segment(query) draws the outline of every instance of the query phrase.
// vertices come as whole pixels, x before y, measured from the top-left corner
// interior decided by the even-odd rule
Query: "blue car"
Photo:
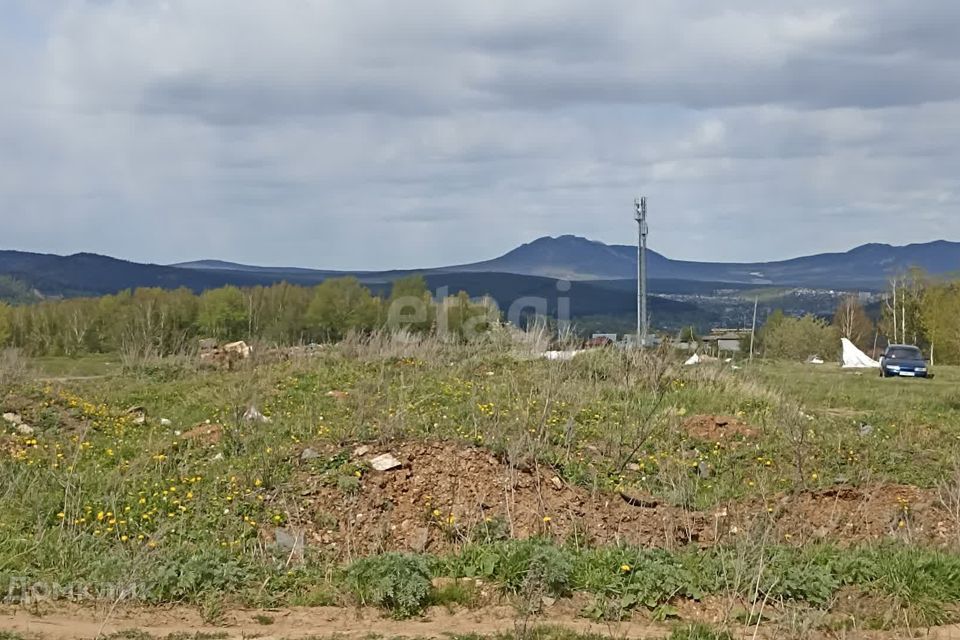
[[[921,351],[918,347],[910,345],[889,345],[880,360],[882,377],[918,377],[925,378],[929,377],[929,367]]]

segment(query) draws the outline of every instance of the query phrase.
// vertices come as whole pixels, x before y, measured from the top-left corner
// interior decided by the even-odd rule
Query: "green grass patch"
[[[31,363],[41,377],[62,378],[105,376],[119,373],[122,369],[121,356],[117,354],[89,354],[77,357],[55,356],[32,358]]]
[[[338,523],[327,513],[303,515],[291,507],[304,488],[295,482],[306,471],[348,500],[369,489],[363,467],[348,456],[359,441],[440,440],[485,447],[515,465],[547,465],[566,481],[614,498],[617,487],[628,487],[667,503],[705,509],[730,501],[763,499],[786,492],[882,482],[936,486],[955,461],[960,427],[960,368],[937,367],[935,380],[883,380],[866,371],[860,375],[829,366],[758,362],[737,371],[683,366],[620,350],[600,350],[565,363],[519,358],[505,351],[439,345],[420,352],[387,355],[332,347],[308,360],[239,367],[236,371],[198,371],[177,361],[104,379],[34,380],[3,388],[0,409],[20,412],[35,432],[22,434],[4,423],[0,453],[0,592],[17,575],[45,581],[142,584],[147,602],[190,602],[216,610],[209,593],[227,594],[255,606],[370,603],[401,617],[415,615],[428,605],[469,602],[469,593],[434,589],[433,577],[478,577],[498,585],[510,600],[588,592],[595,600],[585,613],[603,619],[626,617],[639,608],[669,619],[671,601],[727,593],[825,608],[841,588],[855,587],[910,607],[917,620],[951,621],[960,598],[960,565],[955,554],[899,545],[841,551],[829,544],[802,549],[740,546],[672,552],[621,547],[575,548],[537,540],[508,541],[509,526],[495,518],[472,531],[453,554],[438,558],[397,554],[358,559],[347,567],[334,551],[308,548],[303,564],[288,565],[289,554],[264,543],[264,535],[303,516],[334,529]],[[684,423],[696,414],[727,415],[750,426],[754,436],[706,440],[691,436]],[[39,360],[45,379],[102,371],[109,359]],[[241,417],[248,406],[257,406],[271,421],[252,424]],[[216,438],[184,439],[182,433],[215,428]],[[148,409],[144,424],[126,410],[133,405]],[[312,461],[299,459],[306,446],[325,453]]]

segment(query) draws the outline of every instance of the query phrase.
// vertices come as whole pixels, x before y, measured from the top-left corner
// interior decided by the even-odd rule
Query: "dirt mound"
[[[777,529],[803,542],[810,539],[851,540],[861,541],[888,538],[949,542],[956,539],[956,523],[950,521],[934,492],[903,485],[880,485],[866,488],[840,487],[782,497],[777,506]]]
[[[363,461],[388,451],[404,464],[400,469],[386,472],[367,471],[354,494],[331,482],[328,474],[304,472],[298,481],[308,487],[290,521],[295,525],[298,517],[310,540],[343,553],[372,553],[393,549],[442,551],[471,540],[481,541],[505,538],[527,538],[540,535],[592,543],[622,542],[663,546],[697,541],[703,535],[713,536],[714,518],[708,514],[690,513],[670,507],[638,508],[627,504],[618,494],[593,494],[581,488],[568,485],[548,469],[519,470],[503,464],[486,450],[449,444],[411,443],[384,449],[371,449],[362,456]]]
[[[596,493],[565,483],[548,468],[521,470],[507,466],[485,450],[446,443],[406,443],[385,449],[369,448],[361,456],[339,455],[357,468],[376,455],[391,452],[403,466],[388,472],[365,471],[360,481],[305,466],[296,481],[295,505],[285,504],[291,528],[304,533],[306,544],[317,546],[333,554],[352,555],[398,550],[441,552],[452,550],[465,542],[543,536],[589,544],[623,543],[644,546],[673,548],[691,543],[706,547],[758,528],[770,528],[787,543],[826,538],[841,544],[901,535],[940,545],[955,540],[955,528],[930,492],[911,487],[885,486],[869,489],[836,489],[727,504],[708,511],[690,511],[655,500],[628,500],[615,493]],[[325,464],[330,450],[312,462]]]
[[[84,406],[80,399],[61,394],[45,398],[40,398],[14,394],[9,394],[4,397],[0,397],[0,413],[13,413],[19,415],[23,423],[31,426],[38,430],[55,429],[62,432],[78,432],[88,427],[89,422],[83,411],[88,409],[92,412],[100,408],[92,405]],[[0,426],[7,426],[3,422]]]
[[[223,432],[223,428],[220,424],[210,423],[201,423],[187,431],[183,432],[180,436],[181,440],[194,442],[203,446],[208,446],[220,442]]]
[[[710,415],[695,415],[685,420],[682,424],[683,430],[692,437],[701,440],[714,442],[734,437],[753,438],[757,436],[757,431],[735,417]]]

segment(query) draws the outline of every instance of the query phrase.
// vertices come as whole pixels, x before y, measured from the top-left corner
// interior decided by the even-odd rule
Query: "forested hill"
[[[237,272],[209,271],[198,270],[187,272],[175,267],[137,263],[95,254],[85,253],[64,256],[4,250],[0,252],[0,274],[11,277],[46,296],[61,296],[65,297],[99,295],[114,293],[126,289],[141,287],[177,288],[183,286],[198,291],[233,284],[243,286],[272,283],[277,278]]]
[[[575,280],[633,280],[636,276],[636,247],[609,245],[574,236],[544,237],[517,248],[498,258],[476,263],[405,271],[349,272],[291,267],[261,267],[214,260],[205,260],[168,266],[137,263],[88,253],[65,256],[0,250],[0,275],[8,275],[46,296],[98,295],[136,287],[187,287],[196,292],[229,284],[248,286],[283,281],[311,286],[331,277],[354,275],[367,284],[384,283],[411,273],[448,277],[452,274],[481,274],[492,283],[505,280],[505,274]],[[881,244],[868,244],[843,253],[829,253],[765,263],[716,263],[673,260],[651,250],[649,257],[649,277],[655,281],[718,283],[725,285],[799,286],[823,289],[885,289],[887,278],[914,265],[935,276],[960,272],[960,243],[940,241],[898,247]]]
[[[3,298],[4,289],[0,285],[0,300],[24,302],[43,297],[99,296],[142,287],[173,289],[183,287],[197,293],[230,285],[243,287],[272,285],[281,281],[304,286],[314,286],[328,279],[351,274],[305,270],[276,270],[248,271],[233,268],[203,269],[140,264],[92,254],[61,256],[4,251],[0,255],[0,274],[5,275],[15,296]],[[569,290],[563,290],[553,278],[504,273],[427,272],[426,281],[432,293],[445,291],[451,295],[464,291],[474,297],[491,296],[505,312],[517,301],[526,298],[539,298],[547,301],[549,313],[556,312],[558,298],[568,298],[572,316],[616,316],[635,313],[635,281],[603,282],[573,282]],[[714,317],[693,304],[655,297],[651,299],[651,313],[666,325],[709,324]],[[405,274],[399,272],[357,274],[363,284],[376,294],[387,294],[391,281]],[[708,292],[718,285],[707,283],[679,283],[665,281],[651,283],[651,293],[670,293],[677,289]]]

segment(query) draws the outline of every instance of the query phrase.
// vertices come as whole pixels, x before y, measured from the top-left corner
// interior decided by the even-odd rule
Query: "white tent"
[[[548,360],[559,361],[565,361],[570,360],[582,352],[582,350],[558,351],[555,350],[551,351],[547,351],[542,353],[540,356]]]
[[[699,354],[693,354],[689,359],[684,362],[684,365],[689,366],[700,364],[703,360]]]
[[[880,363],[871,358],[858,348],[847,338],[842,338],[843,354],[843,368],[880,368]]]

